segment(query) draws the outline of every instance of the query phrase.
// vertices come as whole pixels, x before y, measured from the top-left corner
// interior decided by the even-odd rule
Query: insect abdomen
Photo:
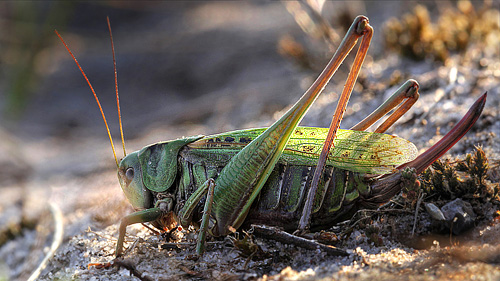
[[[311,183],[315,168],[315,166],[284,164],[277,164],[250,210],[245,223],[255,223],[282,227],[286,230],[295,230],[297,226],[308,191]],[[345,214],[351,211],[355,201],[359,198],[360,193],[365,194],[369,193],[369,188],[362,174],[327,166],[323,174],[315,199],[313,209],[311,228],[322,228],[330,226]],[[181,168],[177,194],[178,200],[186,200],[193,191],[210,177],[215,179],[223,167],[207,165],[202,159],[184,151],[179,159]],[[201,211],[204,201],[203,199],[197,208]],[[195,215],[194,220],[199,216]]]
[[[252,206],[245,223],[254,223],[278,226],[291,231],[296,229],[298,224],[315,169],[313,166],[284,165],[280,164],[275,167],[269,179],[261,192],[260,196]],[[322,228],[330,226],[345,214],[349,212],[361,193],[367,194],[369,185],[362,179],[364,175],[332,167],[326,167],[319,185],[314,201],[311,228]]]

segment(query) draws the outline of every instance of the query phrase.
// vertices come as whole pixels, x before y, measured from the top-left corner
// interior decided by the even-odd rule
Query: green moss
[[[497,38],[500,31],[498,23],[499,10],[485,4],[482,8],[477,9],[468,1],[457,1],[456,7],[441,7],[437,22],[433,23],[426,7],[418,4],[411,13],[407,13],[401,19],[391,18],[386,24],[384,30],[384,42],[387,47],[415,60],[422,60],[427,59],[435,61],[445,62],[451,53],[463,53],[472,45],[477,43],[482,44],[489,44],[490,38]]]
[[[439,160],[432,164],[432,168],[425,170],[421,177],[423,188],[429,196],[434,196],[440,199],[451,200],[456,198],[475,199],[479,199],[482,201],[489,201],[493,199],[498,200],[499,192],[499,184],[490,182],[487,177],[489,166],[487,157],[481,147],[476,147],[474,154],[467,154],[464,160],[452,162],[448,160],[443,161]]]

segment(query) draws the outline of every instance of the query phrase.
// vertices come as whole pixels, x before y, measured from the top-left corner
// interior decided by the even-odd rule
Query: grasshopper
[[[196,251],[200,254],[204,253],[206,235],[219,236],[227,235],[244,225],[255,223],[278,227],[299,236],[310,230],[327,228],[361,208],[374,208],[388,201],[401,190],[406,179],[421,172],[454,145],[472,126],[480,116],[486,100],[486,94],[482,95],[472,106],[460,122],[440,141],[418,157],[416,147],[409,141],[383,133],[415,103],[419,96],[419,84],[414,80],[408,80],[391,97],[372,113],[349,130],[338,129],[351,93],[370,44],[373,31],[366,16],[358,16],[353,23],[330,61],[316,80],[297,102],[278,120],[268,128],[242,130],[207,136],[196,136],[148,145],[138,151],[126,155],[120,116],[120,127],[125,157],[118,162],[109,128],[108,134],[116,161],[118,178],[124,194],[136,211],[122,219],[115,253],[117,257],[122,255],[126,227],[131,224],[151,222],[156,228],[163,230],[178,226],[200,225]],[[303,117],[360,38],[361,42],[329,128],[297,127]],[[106,127],[107,123],[96,94],[73,54],[56,31],[64,45],[77,64],[93,93],[101,111]],[[364,131],[393,109],[393,113],[373,133]],[[117,103],[119,112],[118,91],[116,86]],[[113,49],[116,85],[116,66]],[[112,37],[108,19],[111,41]]]

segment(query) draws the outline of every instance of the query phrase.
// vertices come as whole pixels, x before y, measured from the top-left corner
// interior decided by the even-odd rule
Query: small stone
[[[445,221],[446,219],[444,215],[438,207],[432,203],[425,203],[425,205],[424,205],[427,211],[432,218],[439,221]]]
[[[466,202],[459,198],[448,203],[441,208],[441,210],[445,217],[448,227],[452,229],[453,234],[457,235],[473,227],[475,222],[476,216],[474,212],[470,203]]]

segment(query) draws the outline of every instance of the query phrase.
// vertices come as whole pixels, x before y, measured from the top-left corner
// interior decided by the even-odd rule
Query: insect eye
[[[133,180],[134,176],[134,169],[130,167],[131,168],[127,168],[125,174],[126,178],[129,180]]]

